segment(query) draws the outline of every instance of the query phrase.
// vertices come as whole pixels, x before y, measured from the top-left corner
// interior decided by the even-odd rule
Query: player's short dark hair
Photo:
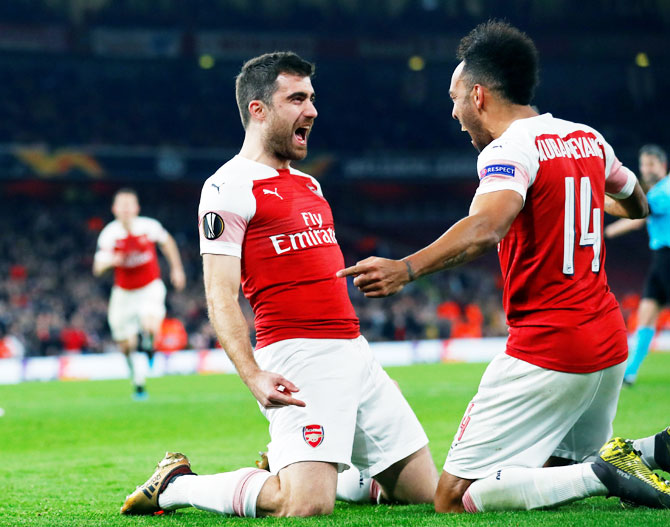
[[[667,155],[664,149],[658,145],[654,144],[646,144],[641,147],[639,151],[639,156],[644,154],[656,157],[662,164],[667,164]]]
[[[505,99],[515,104],[527,105],[531,102],[538,79],[538,52],[532,40],[523,32],[503,21],[491,20],[479,25],[460,41],[457,52],[458,59],[464,62],[464,78],[470,85],[479,84],[495,91]]]
[[[254,100],[259,100],[270,106],[272,97],[276,89],[276,79],[281,74],[294,74],[302,77],[313,76],[315,71],[315,65],[303,59],[293,52],[274,52],[261,55],[251,59],[244,64],[236,79],[236,98],[243,126],[246,129],[250,119],[248,108],[249,103]]]
[[[116,199],[117,196],[121,194],[129,194],[133,195],[139,200],[138,194],[136,190],[132,188],[128,187],[120,187],[115,193],[113,198]]]

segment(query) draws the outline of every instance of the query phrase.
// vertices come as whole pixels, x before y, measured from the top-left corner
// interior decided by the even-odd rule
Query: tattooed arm
[[[432,244],[401,260],[392,260],[376,257],[371,257],[337,273],[338,277],[355,276],[354,283],[367,297],[380,297],[389,296],[398,292],[409,282],[424,275],[451,268],[470,261],[476,258],[486,251],[496,246],[508,231],[512,223],[523,207],[523,197],[513,190],[501,190],[476,196],[472,203],[469,215],[456,223]]]

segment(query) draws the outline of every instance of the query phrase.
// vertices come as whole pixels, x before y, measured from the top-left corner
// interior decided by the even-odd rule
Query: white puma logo
[[[283,200],[283,197],[280,196],[277,190],[277,188],[275,188],[274,191],[272,191],[267,189],[263,189],[263,193],[265,194],[269,194],[274,195],[278,197],[282,200]]]

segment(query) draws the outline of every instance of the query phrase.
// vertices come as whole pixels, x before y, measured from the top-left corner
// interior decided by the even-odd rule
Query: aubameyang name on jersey
[[[537,146],[539,153],[539,161],[544,161],[551,159],[565,157],[577,159],[589,157],[597,157],[604,158],[601,147],[595,138],[587,137],[573,137],[568,139],[554,138],[549,137],[544,139],[537,140]]]
[[[334,228],[322,229],[323,223],[322,213],[301,212],[301,216],[308,229],[301,232],[290,234],[278,234],[269,237],[277,254],[281,254],[293,250],[298,250],[321,245],[330,244],[337,244]]]

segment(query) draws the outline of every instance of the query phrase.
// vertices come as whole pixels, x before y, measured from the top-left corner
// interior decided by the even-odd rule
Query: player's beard
[[[273,117],[264,135],[263,140],[266,151],[281,160],[296,161],[304,159],[307,155],[307,146],[300,148],[293,144],[294,125]]]
[[[473,105],[470,104],[465,106],[460,116],[459,120],[463,128],[465,128],[471,137],[472,142],[476,149],[481,152],[493,139],[487,131],[484,128]]]

